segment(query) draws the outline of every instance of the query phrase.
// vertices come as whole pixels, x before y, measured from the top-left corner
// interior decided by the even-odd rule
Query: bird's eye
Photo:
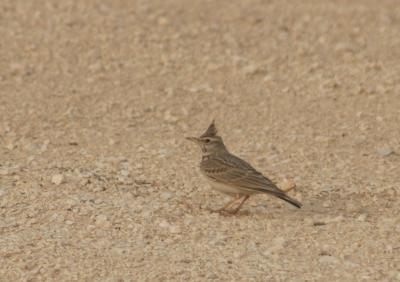
[[[205,143],[209,143],[210,141],[210,139],[208,137],[206,140],[205,138]]]

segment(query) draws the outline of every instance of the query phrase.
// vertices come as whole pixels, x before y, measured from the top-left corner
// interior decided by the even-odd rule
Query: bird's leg
[[[236,209],[232,211],[232,214],[236,214],[240,209],[248,198],[251,196],[248,195],[244,195],[246,196],[241,197],[242,200],[239,205]]]
[[[237,195],[233,198],[235,199],[233,199],[226,204],[220,209],[216,210],[219,212],[227,211],[225,210],[230,207],[241,198],[239,195]]]

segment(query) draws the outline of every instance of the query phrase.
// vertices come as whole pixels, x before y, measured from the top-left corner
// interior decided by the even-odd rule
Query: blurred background
[[[0,276],[7,280],[163,281],[168,280],[266,281],[321,281],[329,275],[331,280],[394,281],[399,278],[400,222],[399,216],[400,86],[400,7],[397,1],[295,1],[191,1],[177,0],[155,1],[20,1],[2,0],[0,4],[0,251]],[[305,207],[299,211],[266,196],[253,197],[238,216],[226,218],[209,212],[209,208],[219,207],[227,199],[211,190],[196,171],[201,153],[183,137],[200,135],[214,118],[227,147],[278,183],[295,183],[296,187],[290,194],[302,201]]]

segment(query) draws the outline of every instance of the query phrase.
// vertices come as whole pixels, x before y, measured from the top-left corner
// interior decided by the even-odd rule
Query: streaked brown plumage
[[[198,138],[192,137],[186,138],[200,145],[203,155],[200,165],[200,171],[210,182],[211,186],[215,189],[223,193],[233,196],[235,198],[226,204],[221,210],[225,210],[240,199],[241,201],[237,208],[233,210],[233,214],[237,212],[250,195],[260,193],[264,193],[271,194],[299,208],[301,207],[301,203],[290,197],[282,190],[277,187],[274,183],[264,176],[245,161],[235,156],[229,152],[225,146],[221,137],[217,135],[217,130],[213,121],[204,134]]]

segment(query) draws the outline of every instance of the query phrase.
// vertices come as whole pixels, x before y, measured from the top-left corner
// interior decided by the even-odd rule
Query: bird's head
[[[187,139],[197,144],[198,144],[202,151],[203,155],[208,155],[217,154],[221,152],[225,152],[226,148],[221,137],[217,135],[217,131],[214,120],[213,120],[206,131],[199,137],[189,137],[185,138]]]

